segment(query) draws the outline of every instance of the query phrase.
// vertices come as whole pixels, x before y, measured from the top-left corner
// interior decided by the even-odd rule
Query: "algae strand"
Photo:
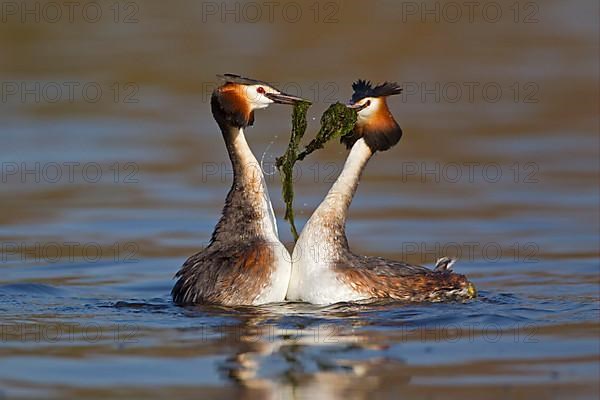
[[[355,125],[357,118],[357,112],[338,102],[330,106],[324,113],[321,118],[321,128],[316,136],[297,157],[297,160],[302,160],[307,156],[313,152],[324,147],[327,142],[334,138],[341,138],[351,133]]]
[[[285,219],[290,223],[291,231],[296,242],[298,238],[298,233],[294,222],[293,199],[294,195],[293,188],[293,168],[297,160],[302,160],[307,156],[313,152],[324,147],[325,144],[332,139],[342,137],[352,132],[357,118],[357,112],[340,103],[336,103],[330,106],[324,113],[321,118],[321,127],[315,138],[299,153],[299,145],[307,127],[306,118],[307,109],[311,106],[307,101],[295,104],[292,116],[292,132],[287,151],[282,157],[277,158],[276,165],[282,175],[282,194],[286,206]]]
[[[285,218],[290,224],[291,231],[294,237],[294,241],[297,241],[299,235],[295,226],[293,206],[293,199],[294,195],[293,188],[293,168],[297,159],[300,142],[306,130],[307,125],[306,118],[307,111],[311,104],[308,102],[299,102],[294,105],[292,116],[292,132],[287,150],[284,155],[276,159],[276,165],[282,175],[282,193],[283,199],[286,205]]]

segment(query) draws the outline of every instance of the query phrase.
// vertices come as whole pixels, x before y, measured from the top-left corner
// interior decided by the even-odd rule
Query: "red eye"
[[[258,86],[257,91],[259,94],[263,94],[265,93],[265,89],[263,87],[259,87]]]
[[[371,101],[369,99],[365,104],[365,108],[370,106],[371,105]]]

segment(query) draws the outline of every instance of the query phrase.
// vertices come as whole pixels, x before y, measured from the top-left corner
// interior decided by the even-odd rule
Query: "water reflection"
[[[361,322],[348,326],[340,321],[318,322],[305,326],[281,327],[281,308],[276,315],[272,306],[269,311],[258,312],[245,310],[244,316],[239,318],[237,324],[219,327],[213,334],[220,338],[211,340],[217,348],[228,348],[232,354],[218,365],[218,369],[230,381],[243,390],[242,398],[255,398],[258,394],[262,398],[283,399],[309,398],[315,396],[334,399],[342,398],[353,392],[353,398],[362,398],[374,389],[387,386],[384,371],[393,374],[394,387],[407,384],[411,378],[397,373],[397,366],[402,364],[401,360],[390,359],[379,352],[387,347],[375,337],[368,336],[356,329]],[[356,359],[356,355],[366,351],[372,355]],[[287,311],[293,311],[293,307],[289,305],[281,305]],[[316,308],[299,304],[299,309],[306,308]]]

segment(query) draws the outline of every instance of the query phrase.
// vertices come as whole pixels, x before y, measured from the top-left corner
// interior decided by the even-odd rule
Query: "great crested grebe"
[[[177,281],[171,293],[175,303],[183,305],[205,303],[228,305],[254,305],[283,301],[288,287],[291,269],[291,259],[287,250],[279,240],[275,217],[260,165],[247,144],[243,130],[254,123],[254,110],[268,107],[271,103],[294,104],[302,99],[281,92],[268,83],[231,74],[220,76],[226,82],[213,92],[211,100],[212,113],[222,132],[233,168],[233,184],[227,196],[222,215],[213,233],[208,247],[188,259],[176,275]]]
[[[355,255],[349,248],[345,232],[347,212],[358,185],[364,167],[375,152],[388,150],[398,142],[402,135],[402,130],[389,111],[385,97],[401,93],[402,89],[395,83],[386,82],[374,87],[368,81],[360,80],[353,84],[354,93],[349,106],[358,110],[357,123],[351,135],[341,140],[351,150],[342,171],[323,201],[304,227],[293,251],[292,273],[287,296],[288,300],[300,300],[318,304],[327,304],[339,302],[383,298],[411,301],[439,301],[447,299],[470,298],[475,296],[475,287],[463,276],[450,271],[454,260],[445,257],[438,260],[434,270],[421,266],[381,258]]]

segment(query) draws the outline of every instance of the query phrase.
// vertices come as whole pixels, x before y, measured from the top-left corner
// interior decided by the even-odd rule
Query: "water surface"
[[[492,23],[477,13],[474,22],[424,19],[393,1],[318,3],[319,15],[307,5],[296,23],[276,13],[273,21],[239,13],[239,19],[206,9],[216,2],[135,2],[136,8],[121,7],[116,22],[112,3],[99,2],[104,14],[96,23],[79,16],[38,22],[8,15],[0,26],[0,70],[3,76],[0,208],[0,397],[99,398],[150,398],[184,396],[211,398],[460,398],[597,398],[599,394],[599,272],[598,5],[594,1],[523,3],[515,21],[513,2],[499,1],[504,16]],[[406,132],[399,146],[374,158],[368,166],[351,209],[347,235],[354,251],[428,264],[445,255],[460,257],[455,270],[468,275],[481,291],[478,299],[464,303],[426,304],[339,304],[323,307],[294,303],[251,308],[175,307],[169,299],[172,278],[184,260],[207,244],[231,181],[231,171],[220,135],[211,117],[208,100],[217,73],[236,72],[278,83],[283,89],[312,99],[308,136],[318,128],[318,118],[329,103],[350,98],[353,79],[399,80],[407,94],[390,100],[390,107]],[[246,132],[252,148],[263,161],[276,213],[283,216],[279,178],[271,166],[286,147],[291,109],[275,106],[256,113],[256,126]],[[296,207],[300,226],[306,221],[341,169],[347,151],[333,143],[298,167]],[[289,228],[279,221],[282,239],[290,245]],[[75,82],[74,98],[68,96],[67,82]],[[56,102],[51,91],[57,84],[62,90]],[[100,97],[81,90],[100,87]]]

